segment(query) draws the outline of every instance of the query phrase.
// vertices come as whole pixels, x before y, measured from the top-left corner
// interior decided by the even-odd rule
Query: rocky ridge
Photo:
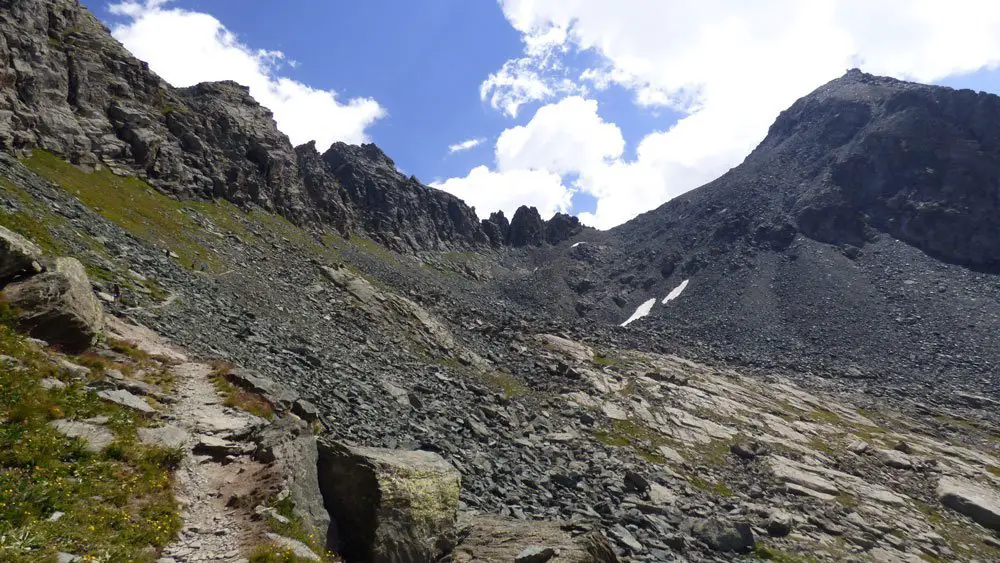
[[[231,82],[206,83],[186,88],[171,87],[125,50],[87,10],[73,0],[9,0],[0,5],[0,54],[7,62],[0,92],[0,148],[18,153],[38,146],[85,167],[107,166],[119,173],[137,175],[164,192],[180,198],[225,199],[241,206],[253,205],[278,213],[299,224],[325,224],[345,234],[356,230],[400,251],[437,250],[499,246],[522,240],[495,237],[497,230],[506,231],[506,219],[480,221],[464,201],[400,174],[392,160],[373,144],[351,146],[338,142],[320,156],[313,142],[293,149],[287,137],[278,131],[270,111],[256,103],[244,86]],[[560,218],[552,229],[564,230]]]

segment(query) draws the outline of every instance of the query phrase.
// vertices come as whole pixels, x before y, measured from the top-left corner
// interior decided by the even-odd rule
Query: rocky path
[[[188,362],[176,366],[173,371],[179,383],[177,404],[173,413],[178,425],[189,437],[185,446],[191,453],[177,473],[176,495],[184,507],[182,516],[185,523],[180,541],[165,550],[164,555],[177,561],[236,561],[256,543],[255,537],[261,532],[257,526],[247,520],[243,511],[226,505],[230,498],[238,497],[241,489],[253,485],[240,478],[257,464],[244,455],[232,455],[252,452],[252,444],[230,438],[246,434],[260,421],[251,415],[223,407],[222,401],[209,378],[211,367],[202,363]]]
[[[188,454],[176,474],[175,494],[181,506],[184,525],[179,540],[164,550],[162,562],[239,561],[254,547],[265,532],[262,523],[251,520],[249,512],[235,500],[251,495],[257,484],[253,476],[260,475],[262,467],[249,456],[255,446],[247,439],[253,430],[266,424],[264,420],[244,412],[225,406],[211,379],[212,367],[204,363],[191,361],[181,352],[170,347],[153,332],[119,322],[112,327],[117,336],[130,342],[147,353],[167,357],[176,362],[170,369],[175,381],[175,402],[163,417],[166,423],[162,427],[146,430],[146,437],[172,447],[181,447]]]

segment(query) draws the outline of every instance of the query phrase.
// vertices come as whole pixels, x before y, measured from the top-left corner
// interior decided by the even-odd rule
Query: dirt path
[[[164,423],[160,430],[168,435],[189,454],[176,473],[175,495],[181,507],[184,524],[179,540],[164,550],[162,557],[167,561],[183,562],[206,561],[239,561],[257,544],[264,530],[262,523],[251,521],[248,507],[234,501],[250,496],[256,486],[254,476],[260,474],[262,467],[248,455],[253,445],[244,438],[264,421],[247,413],[226,407],[210,378],[212,369],[209,365],[191,361],[180,351],[166,344],[158,335],[144,328],[126,324],[116,319],[110,328],[114,336],[129,341],[148,353],[168,357],[176,363],[170,369],[175,378],[175,402],[163,417]]]

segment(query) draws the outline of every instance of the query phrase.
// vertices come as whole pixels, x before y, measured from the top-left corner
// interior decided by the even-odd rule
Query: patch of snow
[[[639,319],[649,315],[657,299],[653,298],[639,305],[634,313],[626,320],[620,326],[624,327]]]
[[[671,291],[662,301],[663,304],[666,304],[680,296],[687,286],[690,280],[684,280],[681,284]]]
[[[586,244],[586,242],[582,241],[581,242],[577,242],[572,245],[571,244],[571,248],[575,248],[583,244]]]

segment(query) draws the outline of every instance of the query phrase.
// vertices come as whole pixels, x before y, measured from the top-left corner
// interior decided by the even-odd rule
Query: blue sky
[[[1000,86],[996,65],[1000,60],[1000,10],[989,1],[959,0],[951,9],[939,2],[834,0],[807,5],[791,0],[770,0],[749,8],[738,0],[715,0],[702,6],[665,0],[539,2],[535,0],[437,0],[418,2],[397,0],[264,2],[257,0],[153,0],[99,3],[87,3],[124,44],[168,80],[181,86],[204,80],[233,79],[248,84],[256,98],[274,111],[279,127],[296,142],[318,138],[321,150],[333,140],[374,141],[407,173],[463,197],[483,215],[499,207],[510,213],[520,202],[537,205],[544,214],[568,210],[595,226],[607,228],[710,180],[736,164],[758,143],[779,110],[854,65],[875,73],[994,91]],[[448,147],[474,139],[480,144],[454,153]]]

